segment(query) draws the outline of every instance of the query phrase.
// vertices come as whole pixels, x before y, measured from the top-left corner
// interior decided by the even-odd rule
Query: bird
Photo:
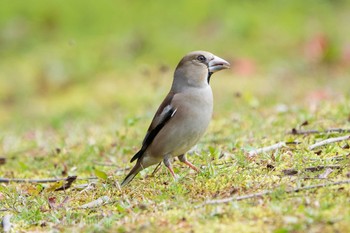
[[[205,132],[211,120],[213,111],[213,96],[210,81],[212,74],[218,71],[230,68],[229,62],[207,51],[193,51],[184,56],[178,64],[175,70],[172,84],[169,92],[161,104],[156,112],[144,138],[140,149],[132,158],[129,162],[137,162],[119,186],[123,187],[130,183],[137,174],[142,170],[150,166],[163,162],[168,169],[175,180],[177,177],[172,168],[172,161],[176,156],[181,161],[197,172],[199,172],[198,168],[188,161],[185,154],[196,145]]]

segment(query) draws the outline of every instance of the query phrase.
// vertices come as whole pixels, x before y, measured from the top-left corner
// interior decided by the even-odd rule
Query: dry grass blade
[[[77,178],[77,176],[68,176],[67,178],[63,178],[47,179],[21,179],[13,178],[15,179],[5,178],[0,178],[0,183],[8,183],[12,182],[17,183],[52,183],[60,181],[67,181],[73,177],[76,177],[77,180],[95,180],[99,178],[95,177],[91,177],[81,178]]]

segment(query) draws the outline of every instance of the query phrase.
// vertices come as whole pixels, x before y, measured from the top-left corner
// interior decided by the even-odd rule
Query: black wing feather
[[[175,114],[177,109],[175,109],[171,107],[165,114],[164,116],[157,126],[153,129],[149,131],[145,137],[144,142],[143,140],[142,148],[134,155],[130,161],[131,162],[135,161],[137,159],[141,158],[141,157],[144,153],[148,147],[153,141],[154,139],[160,131],[165,125]]]

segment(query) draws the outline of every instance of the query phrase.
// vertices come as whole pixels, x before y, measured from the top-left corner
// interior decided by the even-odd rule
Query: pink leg
[[[163,160],[163,161],[165,165],[168,169],[175,180],[177,180],[177,176],[174,172],[172,168],[172,165],[169,158],[167,157],[166,156]]]
[[[179,156],[178,155],[179,160],[189,166],[189,167],[197,172],[201,171],[195,166],[187,160],[186,156],[184,154]]]

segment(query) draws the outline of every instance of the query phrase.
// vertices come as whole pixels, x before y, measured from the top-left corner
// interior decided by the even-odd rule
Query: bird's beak
[[[230,68],[230,64],[228,62],[221,58],[216,56],[213,57],[215,58],[211,60],[208,64],[209,72],[213,73],[221,70]]]

